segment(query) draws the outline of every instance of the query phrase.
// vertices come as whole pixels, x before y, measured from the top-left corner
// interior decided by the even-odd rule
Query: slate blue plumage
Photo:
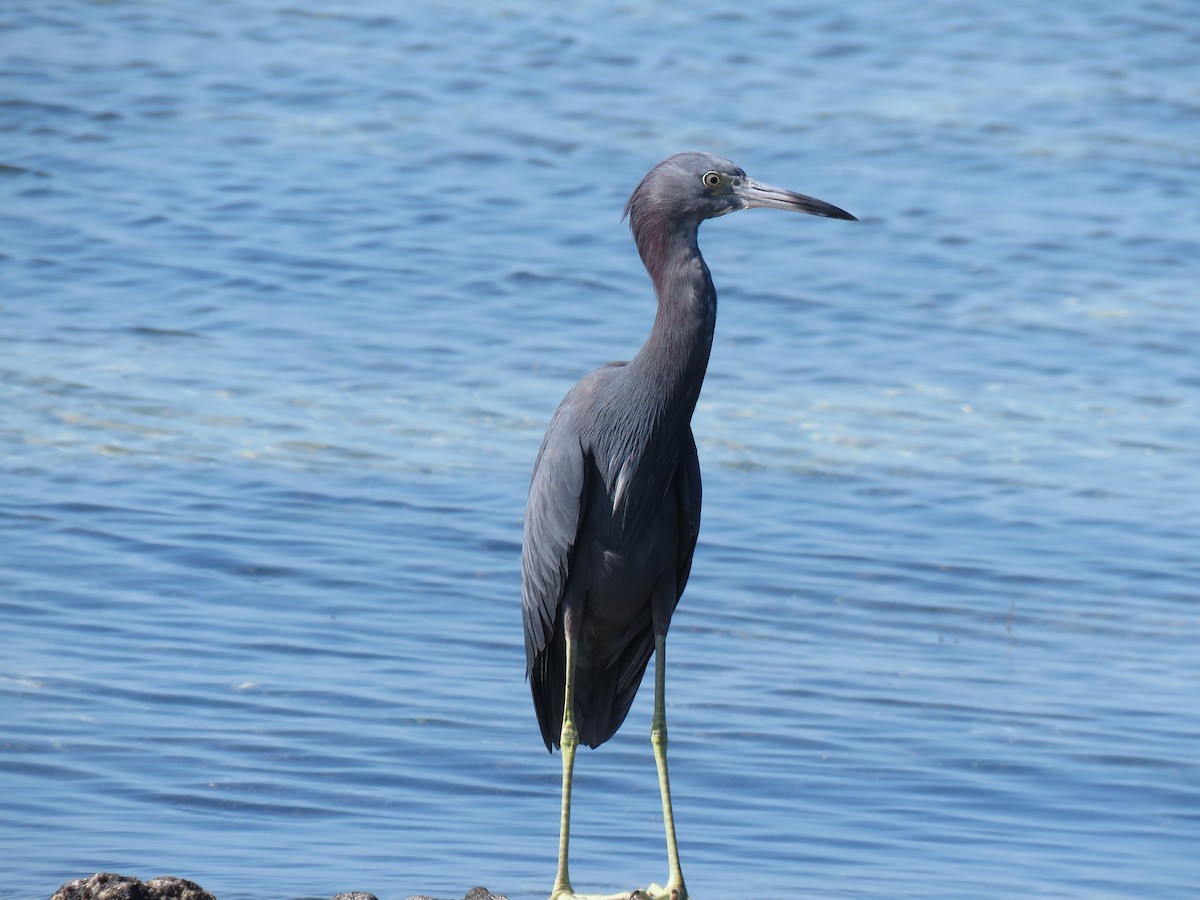
[[[577,741],[595,748],[612,737],[626,717],[653,652],[658,651],[655,710],[652,733],[663,796],[671,874],[664,896],[686,897],[676,851],[665,759],[666,729],[663,702],[666,633],[687,581],[700,524],[701,476],[691,422],[709,360],[718,306],[715,288],[696,241],[701,221],[752,206],[768,206],[841,219],[855,217],[822,201],[756,182],[730,161],[704,153],[688,152],[671,156],[653,168],[634,191],[625,209],[637,247],[657,294],[658,312],[646,342],[631,361],[608,364],[583,377],[566,395],[550,422],[534,467],[525,520],[522,569],[522,593],[527,670],[540,729],[547,749],[560,745],[564,753],[563,816],[555,897],[572,894],[566,868],[571,770]]]

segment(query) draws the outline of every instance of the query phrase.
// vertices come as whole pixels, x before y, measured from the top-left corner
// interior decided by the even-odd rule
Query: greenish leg
[[[578,743],[578,736],[574,720],[575,640],[566,637],[566,675],[564,697],[563,721],[560,737],[560,748],[562,759],[561,810],[557,873],[550,900],[563,896],[573,896],[574,892],[570,883],[568,871],[568,858],[573,764]]]
[[[688,896],[680,866],[670,791],[666,753],[668,743],[665,710],[665,635],[657,635],[655,643],[656,648],[654,709],[651,732],[651,737],[658,773],[669,862],[669,879],[665,888],[660,889],[657,885],[651,886],[649,893],[655,896],[664,896],[673,900],[687,900]]]
[[[578,735],[574,719],[574,687],[576,664],[576,642],[568,637],[566,641],[566,675],[562,729],[560,735],[560,749],[562,757],[562,793],[557,873],[550,900],[569,898],[576,900],[688,900],[678,859],[666,764],[666,729],[664,708],[665,666],[664,637],[656,638],[656,669],[655,710],[651,735],[658,769],[667,837],[670,866],[670,878],[666,889],[653,884],[648,890],[606,895],[576,895],[571,885],[568,870],[570,816],[573,765],[578,744]]]

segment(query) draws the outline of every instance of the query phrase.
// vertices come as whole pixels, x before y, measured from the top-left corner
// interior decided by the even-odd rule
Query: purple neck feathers
[[[701,388],[711,349],[716,313],[716,292],[696,242],[699,220],[688,217],[669,217],[659,205],[647,198],[648,202],[637,204],[630,212],[630,224],[641,257],[654,285],[658,303],[656,318],[646,342],[630,364],[646,375],[644,383],[655,392],[661,409],[675,412],[683,417],[682,424],[689,423]]]

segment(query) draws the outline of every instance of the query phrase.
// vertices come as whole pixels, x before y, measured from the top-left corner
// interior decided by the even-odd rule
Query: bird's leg
[[[578,736],[574,718],[574,684],[576,660],[575,654],[576,650],[575,641],[567,628],[564,702],[563,719],[560,737],[560,748],[562,760],[561,814],[557,872],[550,900],[563,896],[573,896],[574,892],[570,883],[568,872],[568,858],[573,764],[578,743]]]
[[[655,898],[662,897],[671,900],[687,900],[688,896],[683,877],[679,860],[669,782],[666,752],[667,748],[667,730],[665,712],[665,634],[656,634],[655,693],[651,737],[659,779],[669,864],[669,878],[665,889],[653,884],[647,892]]]
[[[571,634],[570,623],[568,623],[566,642],[566,671],[563,720],[560,736],[560,747],[563,773],[559,847],[557,872],[550,900],[562,900],[567,897],[576,900],[651,900],[644,892],[638,891],[607,895],[576,895],[571,885],[568,872],[569,839],[573,765],[578,742],[578,735],[574,719],[574,688],[576,643]]]

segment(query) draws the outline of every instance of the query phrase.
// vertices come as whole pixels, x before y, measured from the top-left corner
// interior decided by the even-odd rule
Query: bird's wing
[[[700,526],[702,491],[700,467],[693,434],[689,427],[686,441],[682,449],[675,476],[676,493],[679,511],[680,535],[678,550],[677,591],[681,597],[688,580]]]
[[[582,516],[586,487],[585,458],[574,419],[568,404],[564,403],[555,414],[544,438],[534,467],[525,518],[522,559],[522,599],[527,667],[527,675],[532,669],[535,658],[551,641],[558,607],[561,601],[569,570],[571,556]]]

